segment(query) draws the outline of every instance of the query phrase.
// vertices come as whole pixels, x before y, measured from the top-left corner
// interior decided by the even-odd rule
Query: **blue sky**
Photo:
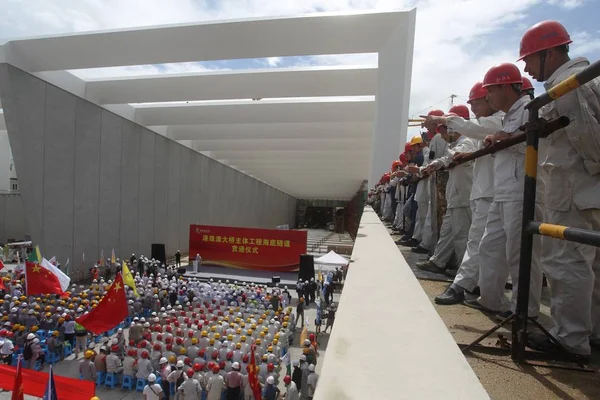
[[[410,111],[411,116],[425,110],[432,105],[444,109],[449,107],[448,97],[452,94],[458,95],[457,103],[463,103],[470,87],[495,63],[516,60],[520,37],[527,28],[538,21],[555,18],[565,25],[574,39],[571,55],[585,56],[592,60],[600,59],[600,25],[597,21],[600,14],[600,0],[336,0],[173,0],[169,1],[159,0],[3,0],[0,4],[3,16],[0,20],[0,39],[152,25],[254,17],[292,15],[323,11],[330,12],[369,9],[388,10],[417,6],[417,20]],[[187,72],[222,69],[274,68],[315,65],[375,65],[377,61],[375,55],[367,54],[223,61],[100,69],[74,71],[84,79],[96,77]]]

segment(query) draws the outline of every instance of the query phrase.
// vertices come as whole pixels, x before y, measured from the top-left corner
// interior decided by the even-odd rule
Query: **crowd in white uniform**
[[[139,298],[128,289],[129,307],[132,322],[128,332],[121,329],[109,343],[108,338],[97,355],[92,349],[86,352],[80,366],[83,379],[96,380],[99,372],[117,373],[120,377],[127,376],[146,382],[144,393],[151,399],[160,393],[167,399],[175,393],[182,399],[246,399],[254,399],[248,376],[251,366],[251,351],[253,347],[258,379],[265,399],[269,389],[277,393],[281,374],[287,393],[286,400],[312,399],[318,378],[314,368],[317,361],[316,343],[307,339],[302,343],[303,353],[298,360],[292,362],[289,351],[294,335],[296,323],[287,287],[270,289],[263,285],[239,284],[235,282],[202,282],[194,278],[190,279],[171,277],[159,273],[157,279],[136,274]],[[298,382],[292,380],[291,364],[300,370]],[[177,299],[170,297],[171,293],[177,293]]]
[[[439,304],[464,304],[506,318],[515,312],[518,284],[524,190],[526,145],[521,143],[466,163],[449,165],[467,154],[507,139],[522,132],[521,128],[529,119],[527,104],[533,96],[531,84],[513,63],[503,63],[490,68],[482,81],[473,84],[468,103],[475,118],[471,118],[467,106],[453,106],[448,114],[435,110],[425,117],[424,126],[429,133],[408,142],[404,152],[369,195],[369,203],[375,206],[384,220],[391,222],[395,230],[410,233],[399,243],[411,245],[416,252],[430,253],[431,257],[417,265],[422,269],[440,273],[457,267],[454,282],[434,300]],[[600,231],[600,78],[596,79],[559,98],[541,110],[540,116],[548,120],[564,115],[572,121],[567,127],[557,130],[539,144],[535,221]],[[544,272],[551,291],[551,314],[554,324],[550,332],[579,362],[588,362],[592,347],[600,343],[600,248],[536,235],[534,241],[528,313],[530,317],[538,317]],[[525,72],[549,89],[590,65],[586,58],[569,59],[570,36],[564,27],[557,21],[543,21],[528,29],[521,40],[519,60],[525,62]],[[435,171],[443,167],[449,170],[449,175],[444,194],[447,205],[437,244],[433,244],[436,235],[434,204],[440,200],[429,184]],[[541,351],[557,352],[557,346],[541,334],[530,334],[528,346]],[[509,276],[512,282],[512,296],[507,300],[504,291]],[[416,191],[410,188],[418,181]],[[412,222],[415,231],[408,231]],[[453,256],[458,263],[452,265]]]

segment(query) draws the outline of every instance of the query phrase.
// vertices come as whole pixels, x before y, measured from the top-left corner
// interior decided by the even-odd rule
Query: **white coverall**
[[[430,196],[429,191],[428,177],[419,181],[414,195],[414,199],[417,203],[418,208],[416,214],[415,228],[413,234],[413,238],[420,242],[423,240],[423,235],[427,236],[427,226],[425,222],[427,216],[429,200]],[[425,147],[422,151],[424,160],[422,165],[421,170],[428,164],[429,148]]]
[[[424,230],[422,240],[420,246],[431,251],[436,244],[437,238],[437,232],[434,236],[432,221],[432,218],[437,218],[437,213],[434,217],[433,211],[434,212],[432,205],[431,196],[436,196],[436,192],[431,193],[431,178],[426,178],[426,184],[428,185],[429,191],[427,214],[425,220],[425,226],[428,228]],[[442,137],[440,133],[437,133],[431,140],[429,144],[429,150],[427,159],[424,164],[425,165],[436,159],[443,157],[446,153],[448,148],[448,144]],[[428,159],[433,152],[433,157],[431,161]],[[440,238],[441,236],[441,228],[440,230]]]
[[[207,395],[206,400],[220,400],[223,392],[225,383],[223,376],[217,374],[212,376],[209,380],[207,384]]]
[[[454,253],[461,261],[464,255],[471,219],[471,211],[469,199],[473,181],[473,161],[458,165],[449,170],[449,177],[446,188],[447,209],[443,218],[443,222],[440,232],[440,238],[436,245],[434,254],[429,260],[440,268],[444,268]],[[472,152],[478,148],[476,142],[464,136],[460,136],[457,141],[450,146],[444,156],[431,162],[437,168],[443,166],[448,167],[455,153]]]
[[[490,206],[492,202],[494,193],[493,180],[493,158],[488,155],[475,160],[473,174],[473,184],[470,197],[472,216],[465,253],[454,280],[454,284],[472,292],[478,283],[479,275],[479,247],[484,231]],[[458,132],[467,137],[476,140],[478,149],[483,147],[483,140],[488,135],[498,132],[502,129],[502,118],[505,114],[500,111],[488,117],[481,117],[477,121],[467,120],[457,116],[448,116],[447,121],[448,128]]]
[[[399,178],[397,178],[396,183],[396,190],[395,195],[397,203],[395,218],[393,224],[393,226],[397,227],[401,227],[403,218],[403,214],[402,212],[404,204],[403,202],[404,196],[405,186],[402,185]]]
[[[503,311],[508,308],[504,292],[505,284],[510,274],[513,286],[510,310],[514,312],[516,307],[521,240],[523,201],[525,144],[521,143],[500,151],[494,154],[494,199],[490,207],[486,225],[479,249],[480,265],[480,277],[479,281],[481,292],[479,303],[490,310]],[[503,119],[502,131],[511,134],[520,133],[519,129],[528,119],[528,113],[524,107],[530,100],[526,97],[521,97],[511,107]],[[531,266],[531,277],[528,313],[530,317],[538,316],[541,295],[542,275],[539,263],[534,259]]]
[[[549,135],[547,153],[541,164],[541,170],[545,175],[545,209],[544,222],[578,228],[600,231],[600,79],[596,79],[555,101],[543,109],[543,117],[550,118],[565,115],[571,119],[570,125]],[[556,325],[550,332],[568,349],[575,354],[590,355],[589,337],[600,338],[600,248],[546,237],[543,241],[542,260],[551,289],[551,315]],[[545,83],[546,90],[587,66],[589,62],[583,58],[576,58],[562,65]]]

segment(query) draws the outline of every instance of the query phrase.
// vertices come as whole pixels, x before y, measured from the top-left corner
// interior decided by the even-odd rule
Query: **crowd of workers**
[[[131,380],[133,390],[141,380],[145,399],[168,399],[176,395],[181,399],[225,399],[229,400],[254,399],[247,372],[255,365],[263,399],[274,400],[280,398],[279,384],[282,380],[287,400],[312,399],[319,378],[315,370],[318,358],[318,345],[314,332],[303,339],[301,345],[303,352],[297,360],[292,360],[289,351],[297,325],[296,316],[291,305],[292,297],[286,287],[268,288],[264,285],[242,284],[226,282],[206,282],[158,272],[155,276],[135,274],[139,297],[130,288],[127,293],[129,317],[123,326],[106,335],[94,336],[75,321],[77,317],[95,308],[112,283],[101,278],[88,286],[74,285],[68,298],[47,295],[39,297],[23,295],[22,281],[5,278],[6,295],[0,302],[3,325],[0,335],[0,352],[5,363],[15,365],[13,354],[23,354],[25,368],[43,369],[45,356],[52,357],[52,362],[58,362],[73,351],[76,360],[81,358],[79,368],[80,378],[99,382],[108,374],[114,374],[120,387],[123,380]],[[250,360],[253,349],[255,364]],[[302,304],[305,300],[301,298],[295,302]]]
[[[457,163],[466,155],[484,147],[495,145],[520,133],[528,119],[527,103],[533,98],[533,86],[513,63],[503,63],[490,68],[481,81],[473,84],[468,101],[471,111],[466,105],[454,105],[447,113],[434,109],[424,116],[423,126],[427,130],[420,136],[413,137],[391,169],[369,193],[369,202],[394,231],[403,235],[397,244],[412,247],[413,252],[427,254],[428,258],[417,264],[418,268],[438,273],[452,272],[455,281],[434,300],[439,304],[463,304],[494,314],[503,320],[515,312],[518,286],[524,192],[526,144],[520,143],[469,162]],[[536,202],[536,220],[558,225],[600,231],[600,79],[596,79],[555,100],[540,111],[540,116],[548,120],[568,116],[572,122],[539,142]],[[551,292],[551,314],[554,324],[550,334],[579,362],[589,362],[591,347],[600,343],[600,269],[600,248],[536,235],[533,248],[528,315],[536,319],[539,313],[543,274],[547,277]],[[549,89],[590,65],[586,58],[569,58],[569,45],[572,41],[564,26],[555,21],[543,21],[527,30],[521,39],[519,60],[525,63],[525,72]],[[558,346],[543,334],[529,334],[528,347],[547,352],[559,352]],[[512,280],[512,295],[509,300],[504,294],[508,277]]]

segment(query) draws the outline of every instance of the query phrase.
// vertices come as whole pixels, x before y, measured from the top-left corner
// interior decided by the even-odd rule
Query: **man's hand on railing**
[[[434,172],[435,172],[437,168],[436,167],[434,164],[430,164],[426,166],[424,172],[425,174],[430,175]]]
[[[416,174],[420,172],[420,167],[412,165],[410,165],[405,168],[405,171],[411,174]]]
[[[464,153],[458,152],[453,155],[453,163],[459,162],[460,160],[469,155],[473,153],[467,152],[462,152]]]
[[[484,140],[484,147],[488,147],[499,142],[510,138],[511,136],[508,134],[504,132],[500,131],[492,135],[488,135]]]

